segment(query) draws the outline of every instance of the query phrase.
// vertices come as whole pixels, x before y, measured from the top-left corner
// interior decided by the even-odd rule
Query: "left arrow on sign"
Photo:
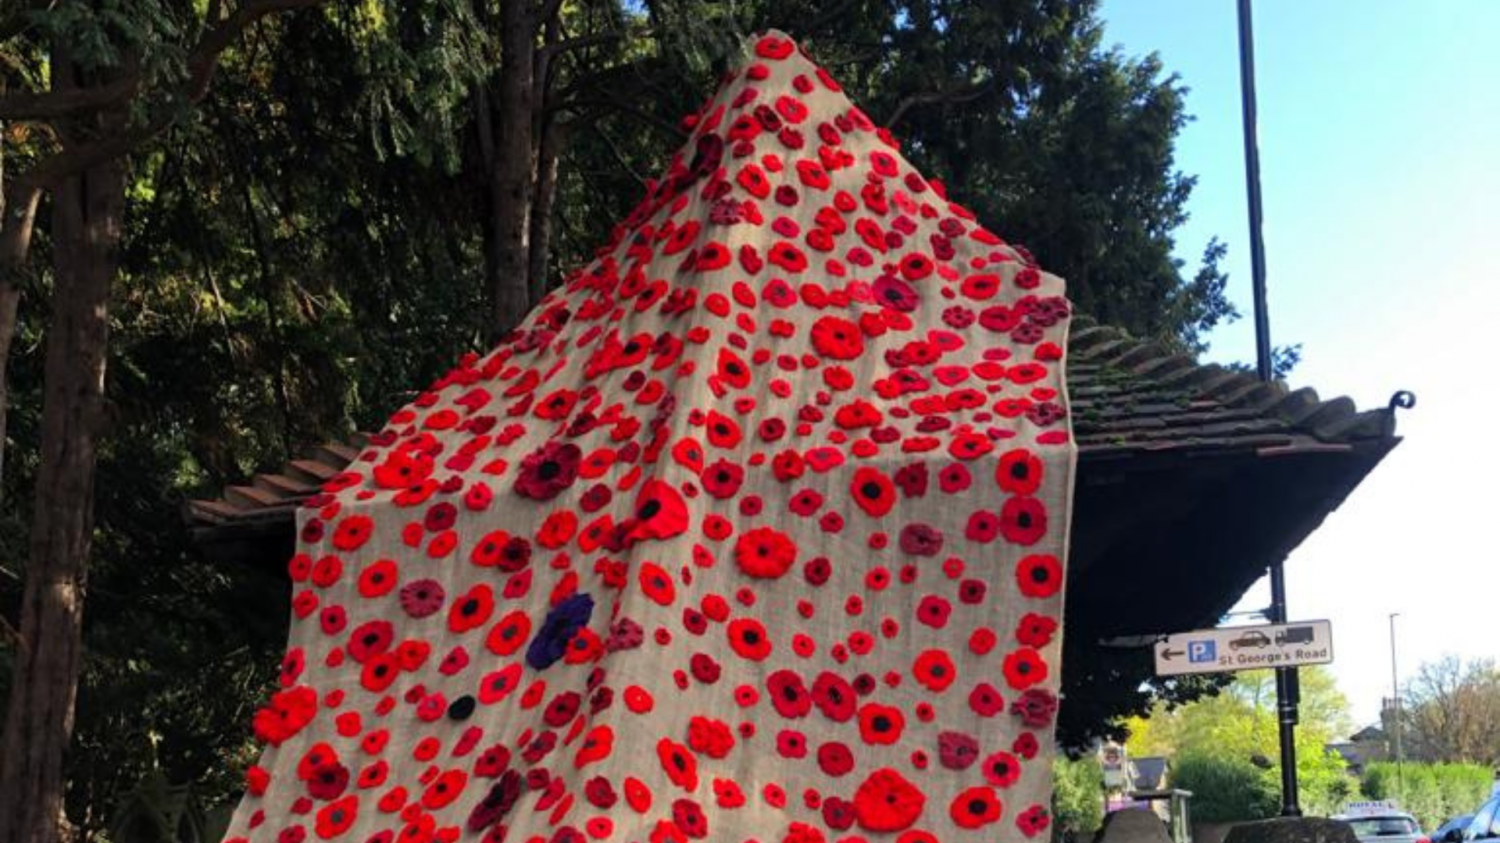
[[[1174,650],[1167,648],[1162,651],[1162,656],[1163,660],[1170,661],[1175,657],[1185,655],[1187,651],[1179,650]]]

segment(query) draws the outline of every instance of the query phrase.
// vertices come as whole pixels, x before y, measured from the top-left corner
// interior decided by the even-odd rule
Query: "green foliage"
[[[1494,773],[1488,768],[1477,764],[1404,762],[1400,766],[1393,762],[1376,762],[1367,766],[1361,785],[1363,794],[1370,799],[1390,799],[1415,816],[1424,830],[1431,831],[1452,817],[1473,812],[1489,796]]]
[[[1274,676],[1269,670],[1240,673],[1221,691],[1173,709],[1159,703],[1147,718],[1134,718],[1126,723],[1130,736],[1126,746],[1132,756],[1165,755],[1172,759],[1172,784],[1194,792],[1194,817],[1223,821],[1252,819],[1273,815],[1279,806],[1280,778],[1278,725],[1275,706]],[[1348,704],[1325,668],[1301,669],[1302,701],[1296,739],[1298,777],[1303,808],[1308,815],[1327,816],[1337,812],[1355,789],[1341,757],[1324,747],[1349,730]],[[1270,794],[1270,807],[1262,813],[1264,794]]]
[[[1060,755],[1053,763],[1053,815],[1059,827],[1078,832],[1093,832],[1099,828],[1104,816],[1102,771],[1097,760],[1090,755],[1075,760]]]
[[[1234,822],[1268,818],[1276,815],[1279,808],[1279,791],[1273,783],[1267,781],[1264,770],[1257,768],[1249,759],[1199,749],[1187,751],[1173,759],[1172,786],[1192,791],[1191,810],[1194,820],[1209,822]]]

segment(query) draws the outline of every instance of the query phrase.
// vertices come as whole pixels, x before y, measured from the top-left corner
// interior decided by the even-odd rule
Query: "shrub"
[[[1393,762],[1378,762],[1367,765],[1361,785],[1362,792],[1369,799],[1390,799],[1417,818],[1424,830],[1431,831],[1451,817],[1472,812],[1479,807],[1490,792],[1493,773],[1485,767],[1473,764],[1405,762],[1399,766]]]
[[[1173,770],[1173,786],[1193,792],[1191,807],[1193,819],[1206,822],[1233,822],[1269,818],[1279,811],[1279,797],[1276,788],[1269,787],[1264,772],[1246,759],[1200,752],[1188,752],[1177,757]]]

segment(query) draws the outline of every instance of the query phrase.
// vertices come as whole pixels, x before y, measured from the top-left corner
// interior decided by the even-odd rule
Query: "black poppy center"
[[[761,637],[757,631],[750,630],[743,633],[742,638],[745,643],[752,646],[760,644]]]
[[[554,460],[547,460],[542,462],[538,468],[538,476],[544,480],[550,480],[555,478],[561,474],[561,467],[559,463]]]
[[[882,490],[880,484],[872,481],[864,484],[861,488],[861,494],[870,499],[878,499],[881,495]]]
[[[1042,566],[1035,566],[1031,568],[1030,575],[1033,582],[1040,584],[1047,583],[1050,579],[1050,573]]]
[[[1017,524],[1023,528],[1029,529],[1032,525],[1032,517],[1030,513],[1022,512],[1017,517]]]
[[[969,801],[967,808],[970,813],[977,815],[983,815],[986,809],[986,805],[982,800],[974,799]]]
[[[1019,480],[1025,480],[1029,475],[1029,468],[1024,462],[1018,462],[1011,465],[1010,473],[1013,478]]]
[[[872,727],[876,732],[883,733],[889,731],[892,725],[890,719],[885,715],[877,715],[872,721]]]
[[[479,600],[471,598],[463,603],[460,608],[460,613],[466,616],[471,616],[477,612],[479,608]]]
[[[793,702],[797,701],[800,695],[795,687],[790,685],[783,686],[782,694],[783,698],[790,702]]]

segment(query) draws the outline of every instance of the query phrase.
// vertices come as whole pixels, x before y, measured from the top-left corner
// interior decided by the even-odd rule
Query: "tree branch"
[[[561,9],[564,0],[547,0],[546,5],[541,9],[541,13],[539,19],[545,21],[550,20],[556,17]]]
[[[884,124],[887,128],[894,127],[907,111],[912,108],[925,105],[942,104],[952,105],[966,103],[977,99],[994,88],[994,80],[988,80],[982,83],[972,84],[953,90],[928,92],[910,95],[902,100]]]
[[[132,73],[104,85],[94,87],[39,93],[19,93],[0,96],[0,120],[22,121],[49,120],[66,117],[79,112],[101,110],[121,105],[136,94],[139,83],[139,75]]]
[[[648,29],[622,31],[618,30],[594,33],[572,37],[541,47],[538,53],[549,56],[596,44],[618,40],[622,38],[634,36],[648,36],[652,34],[652,30]]]
[[[687,137],[676,125],[640,109],[619,99],[601,100],[575,99],[548,107],[548,111],[590,108],[603,112],[612,111],[632,116],[641,122],[658,130],[679,142]]]
[[[199,103],[208,93],[214,72],[223,53],[243,31],[261,18],[274,13],[321,5],[328,0],[248,0],[224,20],[210,26],[190,53],[187,63],[189,70],[188,79],[177,93],[185,103]],[[69,175],[125,154],[169,127],[177,117],[176,110],[168,109],[165,113],[151,119],[144,124],[123,130],[101,140],[67,147],[40,162],[20,179],[30,186],[50,188]]]

